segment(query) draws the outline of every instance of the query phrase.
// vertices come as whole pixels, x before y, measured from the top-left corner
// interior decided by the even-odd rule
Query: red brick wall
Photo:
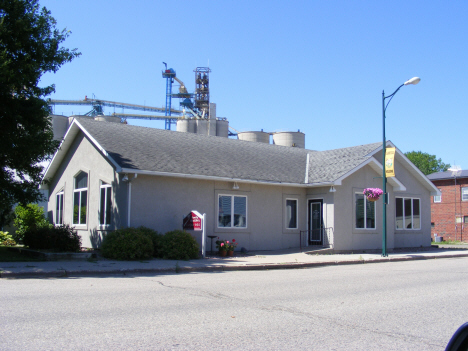
[[[440,189],[442,194],[440,203],[434,203],[434,199],[432,196],[431,205],[431,220],[432,226],[431,231],[431,235],[434,240],[434,234],[442,236],[444,240],[460,240],[468,243],[468,223],[464,223],[464,217],[468,215],[468,201],[461,201],[461,187],[468,187],[468,178],[457,178],[455,187],[455,179],[441,180],[434,180],[433,182],[436,187]],[[461,218],[462,223],[456,223],[455,218],[456,215]]]

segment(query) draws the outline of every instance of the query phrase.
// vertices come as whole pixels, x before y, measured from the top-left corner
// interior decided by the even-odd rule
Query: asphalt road
[[[468,321],[468,306],[466,299],[468,288],[468,258],[323,267],[308,269],[177,274],[155,276],[4,280],[0,281],[1,310],[0,327],[0,350],[7,350],[443,350],[451,336],[460,325]]]

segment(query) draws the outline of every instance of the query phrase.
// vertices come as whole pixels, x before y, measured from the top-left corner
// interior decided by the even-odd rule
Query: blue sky
[[[82,56],[65,65],[55,74],[44,74],[41,85],[55,83],[57,91],[50,98],[79,100],[94,95],[99,99],[161,107],[165,105],[165,80],[161,76],[163,61],[176,70],[178,76],[193,93],[195,68],[210,66],[211,102],[217,103],[217,117],[227,117],[231,126],[240,131],[303,131],[306,135],[306,149],[325,150],[382,141],[382,90],[388,95],[409,78],[419,76],[422,80],[417,86],[403,86],[387,108],[386,135],[403,152],[420,150],[435,155],[445,163],[456,164],[468,170],[468,155],[466,151],[468,62],[467,35],[468,1],[258,1],[201,1],[39,0],[40,4],[47,7],[58,22],[57,27],[70,29],[72,33],[64,45],[69,48],[78,48]],[[57,105],[55,114],[83,113],[90,109]],[[164,128],[164,121],[129,120],[130,124]],[[115,111],[111,108],[106,108],[105,115]]]

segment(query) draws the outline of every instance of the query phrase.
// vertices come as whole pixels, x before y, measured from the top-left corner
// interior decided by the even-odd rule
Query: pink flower
[[[221,243],[220,245],[221,247],[224,246],[224,243]]]
[[[225,243],[229,244],[229,241],[228,241]]]

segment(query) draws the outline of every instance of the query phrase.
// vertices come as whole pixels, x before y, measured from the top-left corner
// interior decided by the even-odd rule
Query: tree
[[[418,169],[426,175],[431,174],[436,172],[447,171],[451,164],[444,164],[441,159],[437,159],[435,155],[431,155],[427,153],[424,153],[420,151],[412,151],[404,154]]]
[[[0,225],[3,225],[14,203],[25,204],[38,201],[43,197],[38,189],[43,169],[40,163],[48,159],[57,149],[59,142],[53,140],[53,132],[47,104],[44,98],[56,90],[54,85],[43,87],[38,86],[41,76],[47,72],[55,72],[65,63],[80,55],[75,49],[71,50],[59,46],[71,33],[65,29],[60,31],[56,29],[56,21],[45,7],[40,8],[37,0],[0,0],[0,168]]]

